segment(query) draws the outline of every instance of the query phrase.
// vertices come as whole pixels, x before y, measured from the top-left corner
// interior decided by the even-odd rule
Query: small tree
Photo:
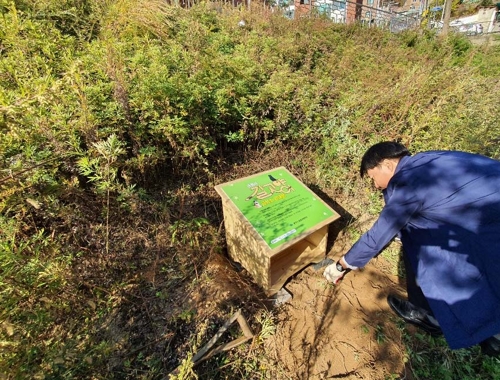
[[[119,140],[115,134],[111,134],[106,141],[101,141],[93,145],[99,155],[95,158],[82,157],[78,162],[78,167],[81,173],[87,177],[92,182],[96,184],[97,190],[106,194],[106,253],[109,253],[109,221],[110,199],[110,192],[113,190],[118,190],[116,180],[118,169],[116,163],[121,155],[125,154],[124,143]]]

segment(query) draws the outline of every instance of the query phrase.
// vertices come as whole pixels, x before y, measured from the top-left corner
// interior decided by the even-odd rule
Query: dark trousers
[[[407,256],[403,251],[403,257],[406,275],[406,284],[407,288],[408,300],[410,302],[414,305],[419,307],[425,310],[432,315],[432,312],[427,300],[424,295],[421,289],[418,285],[416,281],[415,273]]]

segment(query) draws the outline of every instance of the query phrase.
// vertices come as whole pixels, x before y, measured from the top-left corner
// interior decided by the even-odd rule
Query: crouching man
[[[500,162],[480,155],[454,151],[431,151],[411,155],[404,145],[393,142],[381,142],[369,148],[362,158],[360,172],[361,176],[369,176],[377,189],[383,191],[385,206],[372,228],[364,234],[338,262],[327,267],[323,275],[331,282],[338,283],[347,271],[363,267],[395,237],[401,238],[406,271],[408,300],[403,300],[391,294],[388,298],[389,305],[398,316],[434,335],[443,334],[451,349],[457,349],[479,344],[485,354],[499,356],[500,348]]]

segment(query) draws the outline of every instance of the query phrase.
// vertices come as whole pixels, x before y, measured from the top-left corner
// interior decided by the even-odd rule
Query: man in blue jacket
[[[327,267],[324,274],[328,280],[337,283],[348,270],[363,267],[387,245],[396,235],[401,239],[407,276],[408,302],[390,294],[388,301],[392,309],[407,322],[414,324],[434,335],[443,333],[450,347],[456,349],[480,344],[483,352],[489,355],[499,355],[500,348],[500,162],[480,155],[454,151],[432,151],[411,155],[403,145],[393,142],[382,142],[371,147],[363,156],[360,171],[361,176],[368,175],[378,189],[383,191],[385,205],[378,219],[370,230],[366,232],[338,262]]]

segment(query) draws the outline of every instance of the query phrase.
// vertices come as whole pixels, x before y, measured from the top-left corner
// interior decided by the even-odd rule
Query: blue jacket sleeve
[[[405,225],[409,222],[411,218],[421,207],[421,201],[415,194],[415,192],[405,187],[394,188],[391,195],[386,198],[386,204],[374,225],[354,244],[344,257],[345,262],[351,267],[363,267],[387,245]]]

